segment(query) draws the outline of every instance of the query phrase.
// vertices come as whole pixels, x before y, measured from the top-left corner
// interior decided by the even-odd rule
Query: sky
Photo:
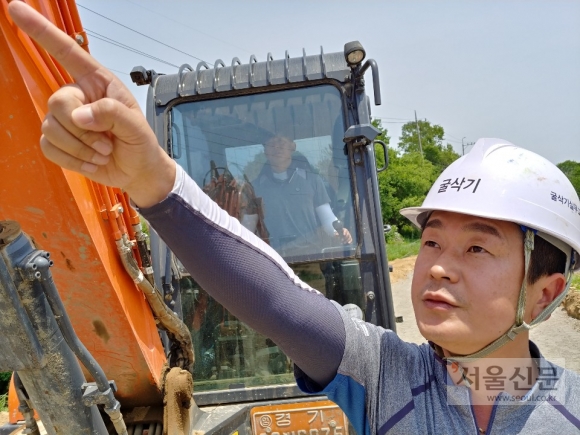
[[[253,0],[221,1],[77,0],[82,22],[89,35],[90,51],[101,63],[112,70],[128,85],[144,109],[147,89],[133,85],[128,74],[136,64],[165,73],[176,73],[180,65],[187,63],[195,67],[201,59],[211,64],[220,58],[228,66],[234,56],[247,63],[252,53],[262,62],[270,52],[276,60],[283,58],[286,50],[293,56],[319,53],[321,45],[325,52],[341,52],[345,43],[354,40],[362,42],[368,58],[375,59],[379,67],[382,105],[372,107],[372,116],[379,118],[391,137],[391,144],[396,146],[402,125],[416,117],[444,127],[446,140],[460,154],[480,137],[499,137],[540,154],[555,164],[569,159],[580,162],[580,0],[405,0],[309,1]],[[158,59],[153,59],[114,45],[120,43]],[[370,70],[367,74],[367,93],[373,98]]]

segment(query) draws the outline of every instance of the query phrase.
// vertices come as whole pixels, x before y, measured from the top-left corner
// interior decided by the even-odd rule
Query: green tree
[[[402,128],[402,132],[398,146],[399,150],[403,153],[420,153],[419,140],[419,136],[417,130],[417,124],[418,124],[421,137],[421,146],[425,160],[430,162],[441,172],[454,161],[459,158],[459,154],[457,154],[449,143],[444,144],[444,129],[440,125],[432,124],[426,120],[420,120],[416,123],[413,121],[404,124]]]
[[[421,143],[424,153],[427,146],[435,147],[442,144],[444,139],[444,128],[438,125],[432,125],[428,120],[419,120],[416,124],[413,120],[403,125],[398,147],[404,153],[420,151],[418,134],[417,129],[417,123],[421,134]]]
[[[402,208],[421,205],[429,189],[439,172],[432,163],[421,158],[419,153],[406,153],[399,156],[391,149],[389,169],[381,174],[383,180],[379,182],[383,217],[386,223],[395,224],[403,236],[412,237],[418,234],[417,230],[411,225],[409,221],[399,213]]]
[[[558,164],[557,166],[568,178],[572,184],[578,195],[580,196],[580,163],[574,161],[568,160]]]
[[[381,133],[374,140],[379,140],[383,142],[387,145],[387,149],[391,150],[388,147],[390,143],[390,139],[387,129],[383,127],[380,119],[373,119],[371,122],[373,126],[379,129]],[[384,166],[385,158],[382,148],[378,145],[375,149],[375,156],[377,167],[379,168]],[[389,156],[391,152],[389,151]]]
[[[379,173],[379,190],[383,220],[386,224],[396,225],[400,233],[407,237],[417,236],[417,230],[399,212],[401,208],[420,205],[424,199],[431,185],[441,171],[430,161],[422,158],[418,152],[409,151],[404,153],[388,147],[389,166],[387,170]],[[381,130],[381,134],[377,138],[389,144],[390,140],[387,129],[382,126],[379,120],[374,120],[373,125]],[[377,147],[375,153],[378,167],[382,166],[384,162],[384,155],[381,148]]]
[[[0,395],[6,394],[8,392],[8,388],[9,384],[12,374],[12,372],[0,372]]]

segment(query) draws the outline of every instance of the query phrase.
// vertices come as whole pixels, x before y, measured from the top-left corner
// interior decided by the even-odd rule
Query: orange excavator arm
[[[16,220],[39,248],[51,252],[55,265],[51,270],[56,284],[77,335],[102,367],[109,379],[114,379],[118,385],[117,399],[126,407],[161,404],[160,377],[166,359],[153,315],[145,298],[123,267],[115,243],[124,233],[132,241],[135,236],[132,226],[139,223],[139,217],[128,203],[128,198],[120,190],[105,187],[55,165],[44,158],[39,147],[41,124],[47,110],[47,100],[56,89],[72,82],[70,76],[49,56],[11,22],[7,12],[7,0],[0,0],[0,79],[3,101],[0,107],[0,220]],[[88,41],[73,0],[26,0],[34,7],[88,50]]]

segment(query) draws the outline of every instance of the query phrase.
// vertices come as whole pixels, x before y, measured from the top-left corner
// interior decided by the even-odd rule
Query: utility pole
[[[465,148],[471,146],[475,144],[474,142],[465,143],[463,142],[465,138],[464,136],[462,139],[462,155],[465,155]]]
[[[419,145],[421,156],[423,158],[422,144],[421,141],[421,135],[417,119],[416,109],[414,112],[415,114],[416,129],[417,129]]]

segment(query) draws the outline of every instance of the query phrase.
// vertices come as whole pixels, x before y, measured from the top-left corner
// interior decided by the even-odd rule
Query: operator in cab
[[[529,329],[547,319],[568,292],[573,271],[580,264],[580,202],[573,186],[556,166],[538,155],[500,139],[480,139],[469,154],[451,164],[434,184],[421,207],[406,208],[402,213],[422,229],[421,246],[414,270],[411,294],[418,327],[428,343],[418,345],[404,342],[393,332],[349,316],[344,309],[301,281],[276,251],[219,208],[163,150],[128,88],[66,35],[21,1],[8,4],[13,21],[53,55],[77,81],[60,89],[50,98],[40,146],[48,159],[95,181],[124,189],[197,281],[213,297],[239,319],[270,338],[294,361],[297,385],[308,393],[325,394],[344,410],[358,434],[571,434],[580,432],[580,375],[547,361],[529,337]],[[504,383],[494,393],[482,387],[491,375]]]
[[[264,152],[267,161],[257,177],[252,183],[256,196],[262,199],[265,224],[269,234],[269,244],[283,256],[319,253],[326,245],[325,238],[340,236],[333,225],[340,224],[330,205],[330,199],[321,177],[313,171],[307,160],[297,155],[295,142],[284,136],[271,136],[264,145]],[[258,215],[245,215],[241,223],[253,232],[258,220]],[[352,238],[347,228],[340,228],[342,242],[347,244],[352,242]]]

